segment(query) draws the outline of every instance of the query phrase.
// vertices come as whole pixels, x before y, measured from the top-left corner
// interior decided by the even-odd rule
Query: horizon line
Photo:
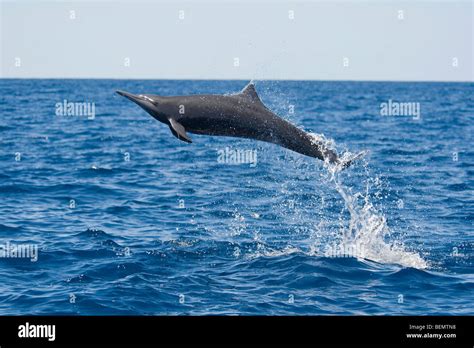
[[[327,79],[268,79],[264,78],[260,79],[254,78],[138,78],[134,77],[130,78],[106,77],[0,77],[0,80],[136,80],[159,81],[278,81],[311,82],[382,82],[405,83],[474,83],[474,79],[470,80],[386,80],[382,79],[378,80],[364,79],[359,80],[353,79],[335,79],[331,80]]]

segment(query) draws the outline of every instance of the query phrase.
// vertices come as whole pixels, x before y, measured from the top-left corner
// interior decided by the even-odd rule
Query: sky
[[[125,78],[150,79],[245,79],[324,80],[460,81],[473,81],[473,1],[285,1],[281,0],[167,1],[119,0],[83,1],[1,0],[1,31],[0,78]]]

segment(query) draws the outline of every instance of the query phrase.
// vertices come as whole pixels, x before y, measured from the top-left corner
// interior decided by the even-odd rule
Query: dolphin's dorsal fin
[[[170,129],[173,135],[174,135],[180,140],[190,143],[192,143],[192,142],[191,138],[187,135],[186,131],[182,124],[181,124],[172,118],[169,119],[170,125]]]
[[[253,82],[249,82],[239,94],[239,95],[244,96],[254,101],[256,101],[260,103],[262,103],[255,89],[255,86]]]

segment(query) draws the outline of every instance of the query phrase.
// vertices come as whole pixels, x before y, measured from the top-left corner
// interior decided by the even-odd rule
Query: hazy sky
[[[253,1],[121,1],[1,1],[1,77],[70,77],[178,79],[304,79],[345,80],[416,80],[473,81],[473,1]]]

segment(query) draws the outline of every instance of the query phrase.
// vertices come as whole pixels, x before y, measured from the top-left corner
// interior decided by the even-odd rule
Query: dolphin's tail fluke
[[[334,164],[336,165],[338,171],[343,170],[347,168],[353,163],[358,160],[364,157],[368,152],[369,151],[364,150],[354,155],[349,153],[348,155],[344,154],[342,157],[337,158],[337,160]]]

